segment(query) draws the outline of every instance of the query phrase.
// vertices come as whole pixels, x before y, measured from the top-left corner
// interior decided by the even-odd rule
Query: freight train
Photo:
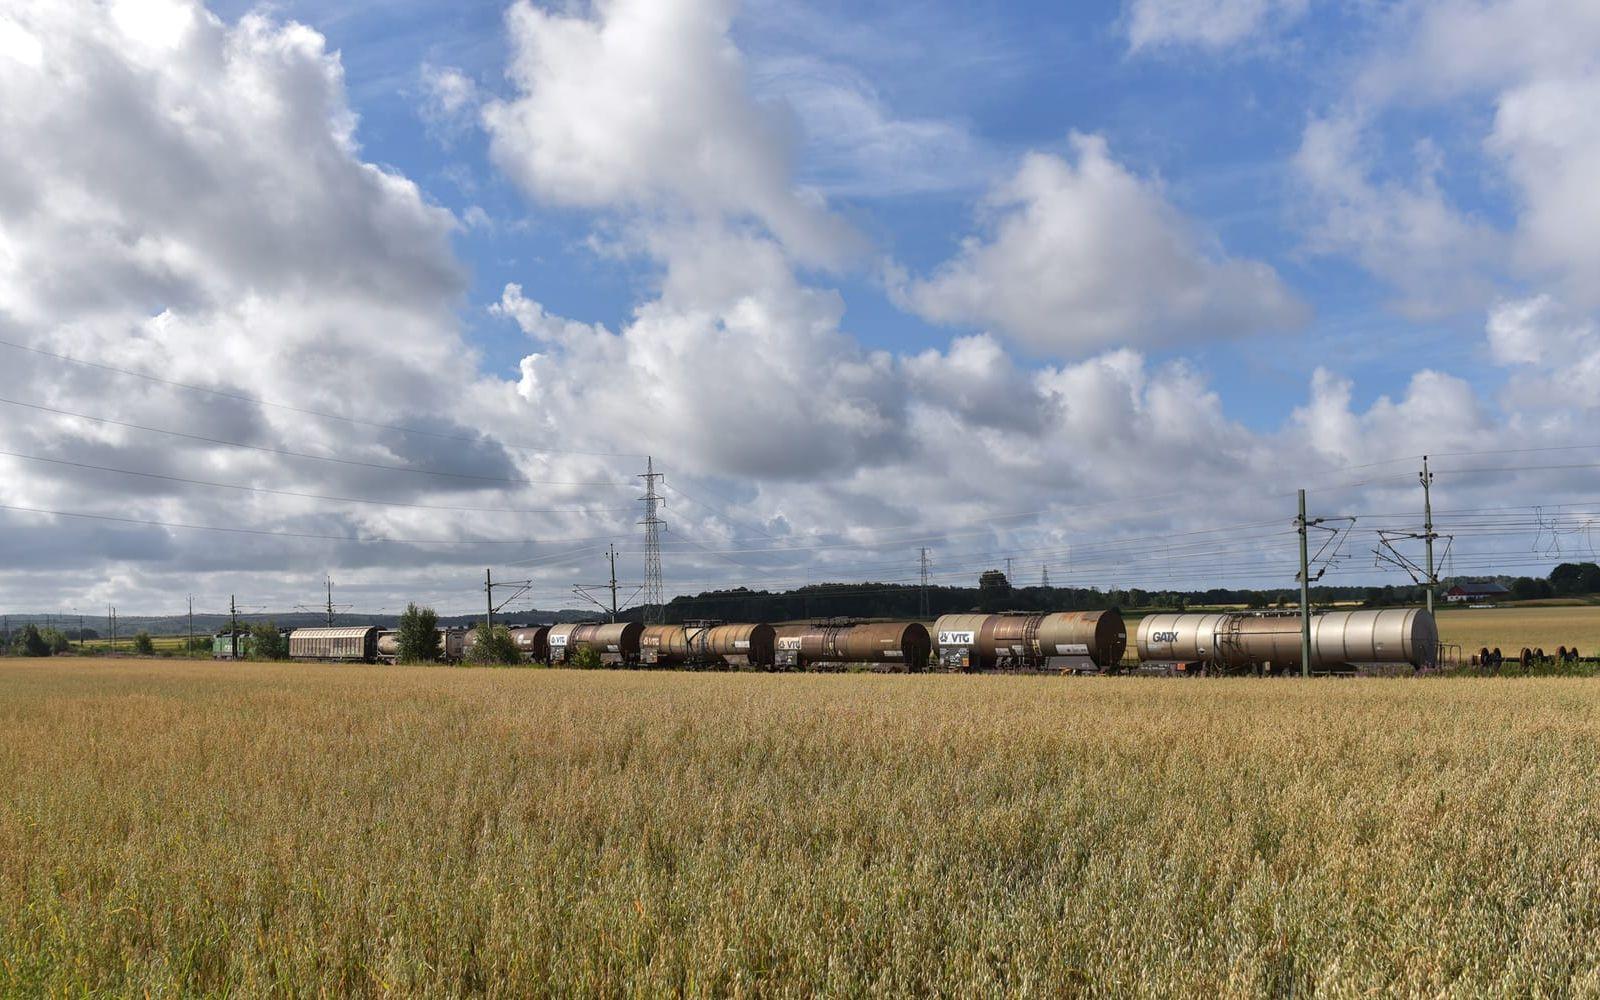
[[[1150,614],[1139,621],[1133,662],[1124,659],[1129,637],[1121,613],[1110,611],[1045,613],[1017,612],[944,615],[929,629],[920,622],[862,622],[834,620],[789,624],[699,622],[649,626],[632,622],[514,626],[510,632],[524,660],[565,666],[587,660],[603,666],[824,671],[863,665],[876,670],[976,672],[980,671],[1110,673],[1126,670],[1181,675],[1240,673],[1299,673],[1301,668],[1301,624],[1298,614],[1251,612]],[[1419,609],[1318,612],[1311,617],[1311,671],[1323,673],[1402,667],[1424,669],[1439,666],[1443,651],[1432,615]],[[354,662],[394,662],[398,656],[398,635],[370,627],[299,629],[290,634],[290,656],[295,659]],[[441,629],[441,660],[456,662],[469,656],[476,634]]]

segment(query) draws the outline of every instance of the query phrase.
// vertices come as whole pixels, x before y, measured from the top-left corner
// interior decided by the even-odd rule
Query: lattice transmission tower
[[[644,516],[640,523],[645,526],[646,539],[645,554],[644,614],[646,622],[661,622],[664,617],[664,597],[660,549],[660,532],[664,523],[658,515],[659,508],[666,503],[656,487],[663,474],[654,472],[653,457],[647,457],[647,472],[638,477],[645,481],[645,495],[640,498],[644,504]]]

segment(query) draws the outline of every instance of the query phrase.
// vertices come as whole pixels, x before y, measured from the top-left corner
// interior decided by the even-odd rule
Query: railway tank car
[[[1186,673],[1233,672],[1266,669],[1276,672],[1298,672],[1301,668],[1301,626],[1298,614],[1223,613],[1219,614],[1153,614],[1140,620],[1135,643],[1141,665]],[[1311,671],[1325,672],[1407,664],[1420,669],[1438,665],[1439,639],[1434,617],[1421,608],[1319,612],[1311,617]]]
[[[553,666],[571,663],[580,649],[591,649],[597,654],[602,665],[611,666],[636,666],[640,661],[640,643],[644,626],[637,622],[561,624],[551,627],[548,636],[550,661]]]
[[[725,666],[736,669],[772,669],[775,661],[775,631],[772,626],[762,623],[727,623],[711,626],[706,637],[706,646],[712,655],[719,658]]]
[[[510,630],[511,637],[525,660],[536,662],[546,662],[549,654],[548,638],[551,625],[533,625],[531,626],[513,626]]]
[[[704,627],[673,624],[657,624],[644,626],[640,639],[640,663],[645,666],[668,667],[679,667],[703,662],[705,658],[700,641]]]
[[[1118,610],[1041,613],[1017,612],[942,615],[934,624],[934,636],[937,646],[937,663],[946,670],[967,671],[1006,669],[1033,669],[1075,672],[1103,672],[1117,668],[1127,645],[1127,629]]]
[[[640,661],[643,665],[664,667],[741,668],[770,669],[774,662],[774,630],[772,626],[758,623],[689,623],[682,625],[646,625],[640,639]]]
[[[437,659],[441,662],[458,663],[462,660],[474,637],[464,630],[458,629],[441,628],[437,630],[439,638],[439,646]],[[376,647],[376,659],[380,662],[393,664],[400,660],[400,642],[398,630],[386,629],[378,633]]]
[[[545,662],[548,657],[548,635],[551,625],[511,625],[507,627],[512,640],[524,661]],[[466,659],[477,644],[479,631],[475,628],[464,633],[461,642],[460,659]]]
[[[856,663],[890,667],[913,672],[925,671],[932,649],[932,640],[925,626],[918,622],[876,622],[872,623],[819,623],[803,626],[785,626],[783,635],[775,639],[777,667],[788,669],[839,668]]]

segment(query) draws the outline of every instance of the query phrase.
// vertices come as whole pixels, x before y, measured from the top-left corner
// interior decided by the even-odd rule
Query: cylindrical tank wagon
[[[710,655],[720,660],[723,665],[735,669],[773,669],[775,656],[775,631],[772,626],[762,623],[733,623],[710,626],[705,637],[705,645]]]
[[[1128,635],[1120,613],[1113,610],[1042,613],[958,614],[940,616],[934,628],[939,664],[946,669],[966,671],[1005,669],[1034,669],[1079,672],[1101,672],[1115,668],[1123,656]]]
[[[822,623],[800,626],[783,626],[780,633],[775,629],[776,665],[782,669],[839,669],[849,664],[888,665],[900,670],[919,672],[926,668],[932,649],[932,640],[925,626],[917,622],[879,622],[875,623]]]
[[[734,623],[693,622],[682,625],[652,625],[644,627],[640,641],[640,663],[647,666],[709,668],[714,669],[771,669],[774,663],[774,628],[762,623]]]
[[[1136,648],[1142,665],[1168,668],[1178,672],[1234,672],[1265,669],[1275,672],[1298,672],[1301,668],[1301,623],[1298,614],[1223,613],[1219,614],[1154,614],[1141,619],[1136,635]],[[1439,638],[1434,618],[1421,608],[1320,612],[1311,616],[1311,671],[1324,672],[1406,664],[1419,668],[1436,666],[1439,654]]]
[[[580,650],[591,649],[598,655],[600,663],[607,666],[636,666],[640,661],[640,642],[645,626],[637,622],[563,624],[552,626],[548,632],[549,658],[552,665],[570,664]]]
[[[548,659],[549,651],[548,635],[551,629],[551,625],[535,625],[531,626],[515,626],[510,629],[512,639],[524,659],[536,662],[544,662]]]
[[[471,644],[473,636],[465,630],[457,628],[437,628],[439,642],[437,659],[442,662],[451,663],[460,663]],[[387,629],[378,632],[376,647],[376,659],[380,662],[392,664],[399,662],[400,656],[399,630]]]

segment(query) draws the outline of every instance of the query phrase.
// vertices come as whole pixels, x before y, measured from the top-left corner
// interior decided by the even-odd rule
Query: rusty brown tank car
[[[925,626],[917,622],[891,622],[887,623],[819,623],[806,626],[784,626],[786,634],[775,637],[777,666],[804,669],[852,664],[892,664],[904,670],[920,671],[925,669],[932,647],[931,639]]]
[[[689,629],[682,625],[674,624],[646,625],[641,632],[640,645],[640,662],[646,666],[679,667],[689,665],[694,655]],[[696,633],[704,630],[696,629]]]
[[[1127,630],[1119,612],[1113,610],[1045,613],[956,614],[939,617],[934,628],[940,666],[953,670],[1046,669],[1099,672],[1115,668],[1126,650]]]
[[[814,626],[806,624],[782,624],[774,627],[774,668],[779,669],[798,669],[800,642],[802,636]]]
[[[640,662],[646,665],[670,667],[749,668],[771,669],[774,659],[774,629],[764,624],[690,623],[683,625],[646,625],[641,637]]]
[[[637,622],[591,623],[569,623],[552,626],[547,636],[550,661],[553,665],[570,663],[579,649],[590,649],[597,653],[602,664],[630,666],[638,663],[643,625]]]
[[[775,644],[775,630],[771,625],[757,623],[753,624],[722,624],[710,627],[705,637],[705,645],[711,655],[720,659],[724,665],[736,669],[743,668],[770,669],[774,666]]]
[[[550,625],[514,626],[510,631],[511,636],[523,658],[530,661],[543,662],[548,661],[549,651],[548,637],[551,627]]]

